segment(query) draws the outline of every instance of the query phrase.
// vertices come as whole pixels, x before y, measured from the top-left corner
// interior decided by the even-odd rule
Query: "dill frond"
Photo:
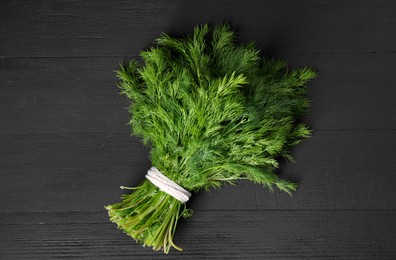
[[[263,59],[254,43],[238,44],[235,40],[235,34],[227,24],[211,28],[205,24],[196,27],[192,35],[178,40],[163,33],[156,41],[156,46],[141,52],[142,64],[135,60],[121,65],[117,73],[121,93],[132,101],[130,107],[132,132],[151,148],[150,157],[152,164],[168,177],[186,189],[195,192],[234,183],[240,179],[247,179],[271,189],[275,187],[290,194],[297,187],[295,183],[280,179],[274,171],[278,166],[278,159],[282,157],[292,160],[289,149],[311,134],[307,125],[295,121],[309,108],[309,101],[305,96],[307,82],[315,77],[315,72],[309,68],[290,70],[284,61],[270,60]],[[162,250],[167,254],[171,247],[182,250],[172,242],[178,218],[191,216],[191,211],[182,204],[146,180],[130,194],[123,195],[121,202],[107,207],[111,219],[118,227],[137,241],[156,250]]]

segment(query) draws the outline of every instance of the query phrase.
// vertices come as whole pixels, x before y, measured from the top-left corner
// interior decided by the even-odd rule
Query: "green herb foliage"
[[[279,178],[274,172],[278,165],[278,157],[292,159],[289,152],[291,147],[310,134],[308,127],[295,121],[308,109],[309,101],[304,95],[306,91],[306,83],[316,75],[310,68],[288,70],[286,62],[262,59],[254,43],[240,44],[235,43],[235,34],[227,24],[211,28],[207,25],[196,26],[192,35],[182,39],[176,39],[164,34],[156,41],[156,46],[141,52],[142,64],[135,60],[121,66],[117,74],[122,92],[132,101],[129,109],[132,116],[130,122],[134,134],[142,138],[145,144],[151,147],[150,157],[153,165],[168,177],[188,190],[196,192],[229,183],[233,184],[239,179],[247,179],[272,189],[276,187],[288,193],[296,189],[296,184]],[[191,216],[191,211],[180,202],[145,180],[140,186],[135,188],[132,193],[123,195],[122,202],[107,206],[111,221],[115,222],[119,228],[136,240],[156,250],[162,250],[167,254],[171,247],[182,250],[173,243],[173,238],[179,218]]]

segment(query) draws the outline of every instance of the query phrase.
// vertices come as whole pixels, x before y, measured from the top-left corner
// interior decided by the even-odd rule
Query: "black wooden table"
[[[396,1],[212,1],[208,0],[180,1],[141,0],[137,1],[15,1],[1,1],[0,15],[0,259],[54,259],[58,258],[127,259],[396,259]],[[120,185],[134,186],[139,184],[150,165],[148,151],[138,139],[130,136],[126,99],[118,94],[114,72],[122,60],[136,57],[140,49],[147,48],[162,31],[177,36],[190,32],[195,25],[204,22],[215,24],[228,21],[238,32],[242,41],[255,40],[265,56],[286,59],[292,67],[311,66],[320,74],[309,86],[313,109],[304,120],[314,129],[314,136],[292,150],[297,163],[282,163],[280,170],[282,176],[299,182],[299,188],[292,198],[278,191],[271,192],[261,186],[246,182],[205,193],[195,194],[189,206],[196,211],[193,217],[180,223],[174,241],[185,250],[164,255],[135,243],[109,222],[103,205],[117,202],[121,194]]]

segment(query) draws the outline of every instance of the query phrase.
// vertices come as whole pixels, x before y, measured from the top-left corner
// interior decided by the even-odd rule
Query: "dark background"
[[[179,1],[142,0],[138,1],[49,1],[1,1],[0,9],[0,259],[53,259],[58,258],[127,259],[209,259],[213,258],[266,259],[396,259],[396,108],[396,1],[213,1],[209,0]],[[114,72],[121,61],[137,56],[140,50],[148,47],[161,32],[179,36],[189,33],[196,24],[206,22],[217,24],[225,21],[231,23],[243,41],[255,40],[265,56],[287,59],[291,67],[312,66],[320,76],[310,84],[311,111],[304,120],[314,129],[314,136],[292,150],[297,163],[281,163],[281,176],[300,182],[293,198],[278,191],[271,192],[261,186],[246,182],[205,193],[195,194],[189,206],[196,211],[193,217],[180,223],[174,241],[185,250],[181,253],[174,250],[168,255],[145,248],[130,239],[109,222],[103,206],[118,201],[121,194],[120,185],[137,186],[150,166],[147,149],[135,138],[130,136],[126,99],[118,94]]]

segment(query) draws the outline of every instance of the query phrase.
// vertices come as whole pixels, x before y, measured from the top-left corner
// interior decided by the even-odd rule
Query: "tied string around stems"
[[[170,195],[174,198],[182,202],[182,203],[186,203],[189,199],[191,197],[191,193],[161,173],[156,167],[152,166],[148,171],[145,177],[162,191]]]

